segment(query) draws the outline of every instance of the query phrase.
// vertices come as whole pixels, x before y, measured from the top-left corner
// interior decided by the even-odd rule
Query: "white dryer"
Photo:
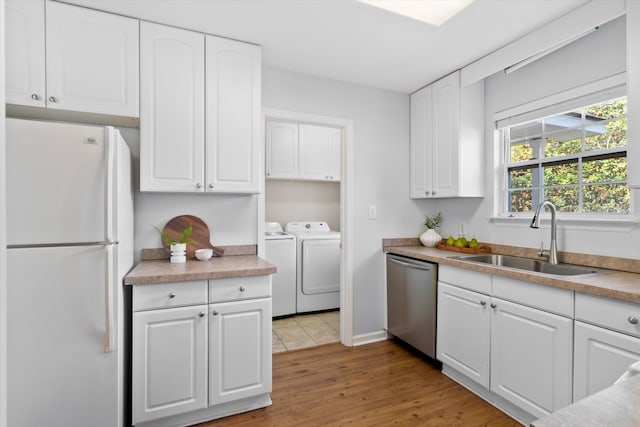
[[[277,272],[272,275],[272,317],[296,314],[296,267],[297,253],[296,240],[295,236],[283,232],[281,225],[276,222],[267,222],[265,225],[265,259],[277,268]]]
[[[330,230],[328,224],[324,222],[291,222],[286,225],[285,231],[297,237],[297,313],[340,308],[340,232]]]

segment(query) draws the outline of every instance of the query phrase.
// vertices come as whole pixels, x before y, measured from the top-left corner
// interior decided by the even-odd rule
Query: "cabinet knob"
[[[425,191],[425,195],[430,195],[430,192],[429,191]]]
[[[495,303],[491,303],[490,306],[490,307],[495,309],[497,306]]]
[[[50,96],[48,99],[49,102],[53,102],[53,103],[57,102],[57,100],[54,96]]]
[[[436,193],[435,190],[434,192],[433,190],[432,195],[434,195],[435,197]]]
[[[628,321],[629,323],[634,325],[638,324],[638,318],[637,318],[634,316],[630,316],[628,319]]]
[[[204,312],[200,312],[198,315],[200,316],[198,317],[202,317],[201,318],[205,316],[205,313]]]
[[[208,186],[208,188],[213,189],[214,187],[215,186],[211,183],[209,183]]]
[[[35,100],[39,100],[41,99],[39,95],[35,93],[31,94],[31,99]]]
[[[176,294],[174,292],[170,292],[172,293],[169,293],[169,298],[171,299],[175,298]]]
[[[482,300],[480,301],[480,305],[485,306],[486,305],[486,301]]]
[[[241,291],[239,292],[244,292],[245,291],[245,287],[244,286],[240,286],[239,290]]]
[[[270,173],[268,172],[267,171],[266,176],[270,176]]]
[[[202,187],[201,182],[200,184],[199,182],[195,184],[196,188],[198,188],[198,189]]]
[[[211,313],[215,316],[219,314],[220,313],[216,310],[215,310]]]
[[[333,176],[328,177],[332,180],[333,180]]]
[[[325,179],[329,179],[329,176],[325,176]]]

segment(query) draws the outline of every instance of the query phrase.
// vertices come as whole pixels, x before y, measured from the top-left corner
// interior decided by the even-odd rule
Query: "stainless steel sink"
[[[553,264],[533,259],[504,255],[486,254],[480,255],[471,255],[452,257],[454,259],[487,264],[502,267],[512,268],[514,269],[551,275],[574,276],[601,273],[601,271],[596,269],[566,264]]]

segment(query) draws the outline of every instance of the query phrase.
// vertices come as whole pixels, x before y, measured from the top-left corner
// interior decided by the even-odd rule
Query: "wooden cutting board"
[[[213,246],[210,242],[210,232],[207,225],[198,217],[190,215],[181,215],[172,219],[163,227],[163,231],[176,240],[182,235],[183,231],[191,225],[193,228],[191,236],[192,243],[187,244],[186,249],[186,254],[187,258],[195,258],[195,250],[205,248],[211,248],[216,255],[221,256],[224,254],[224,249]],[[170,246],[163,243],[165,251],[170,254]]]

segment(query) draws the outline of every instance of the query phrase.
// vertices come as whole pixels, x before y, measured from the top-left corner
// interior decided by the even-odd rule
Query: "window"
[[[620,97],[581,107],[569,109],[562,112],[531,119],[531,113],[527,113],[528,121],[518,123],[513,118],[509,120],[510,124],[501,128],[505,149],[506,180],[505,203],[505,213],[531,212],[544,200],[550,200],[560,212],[584,214],[612,214],[625,215],[631,212],[630,192],[627,186],[627,155],[626,151],[627,109],[626,97]]]

